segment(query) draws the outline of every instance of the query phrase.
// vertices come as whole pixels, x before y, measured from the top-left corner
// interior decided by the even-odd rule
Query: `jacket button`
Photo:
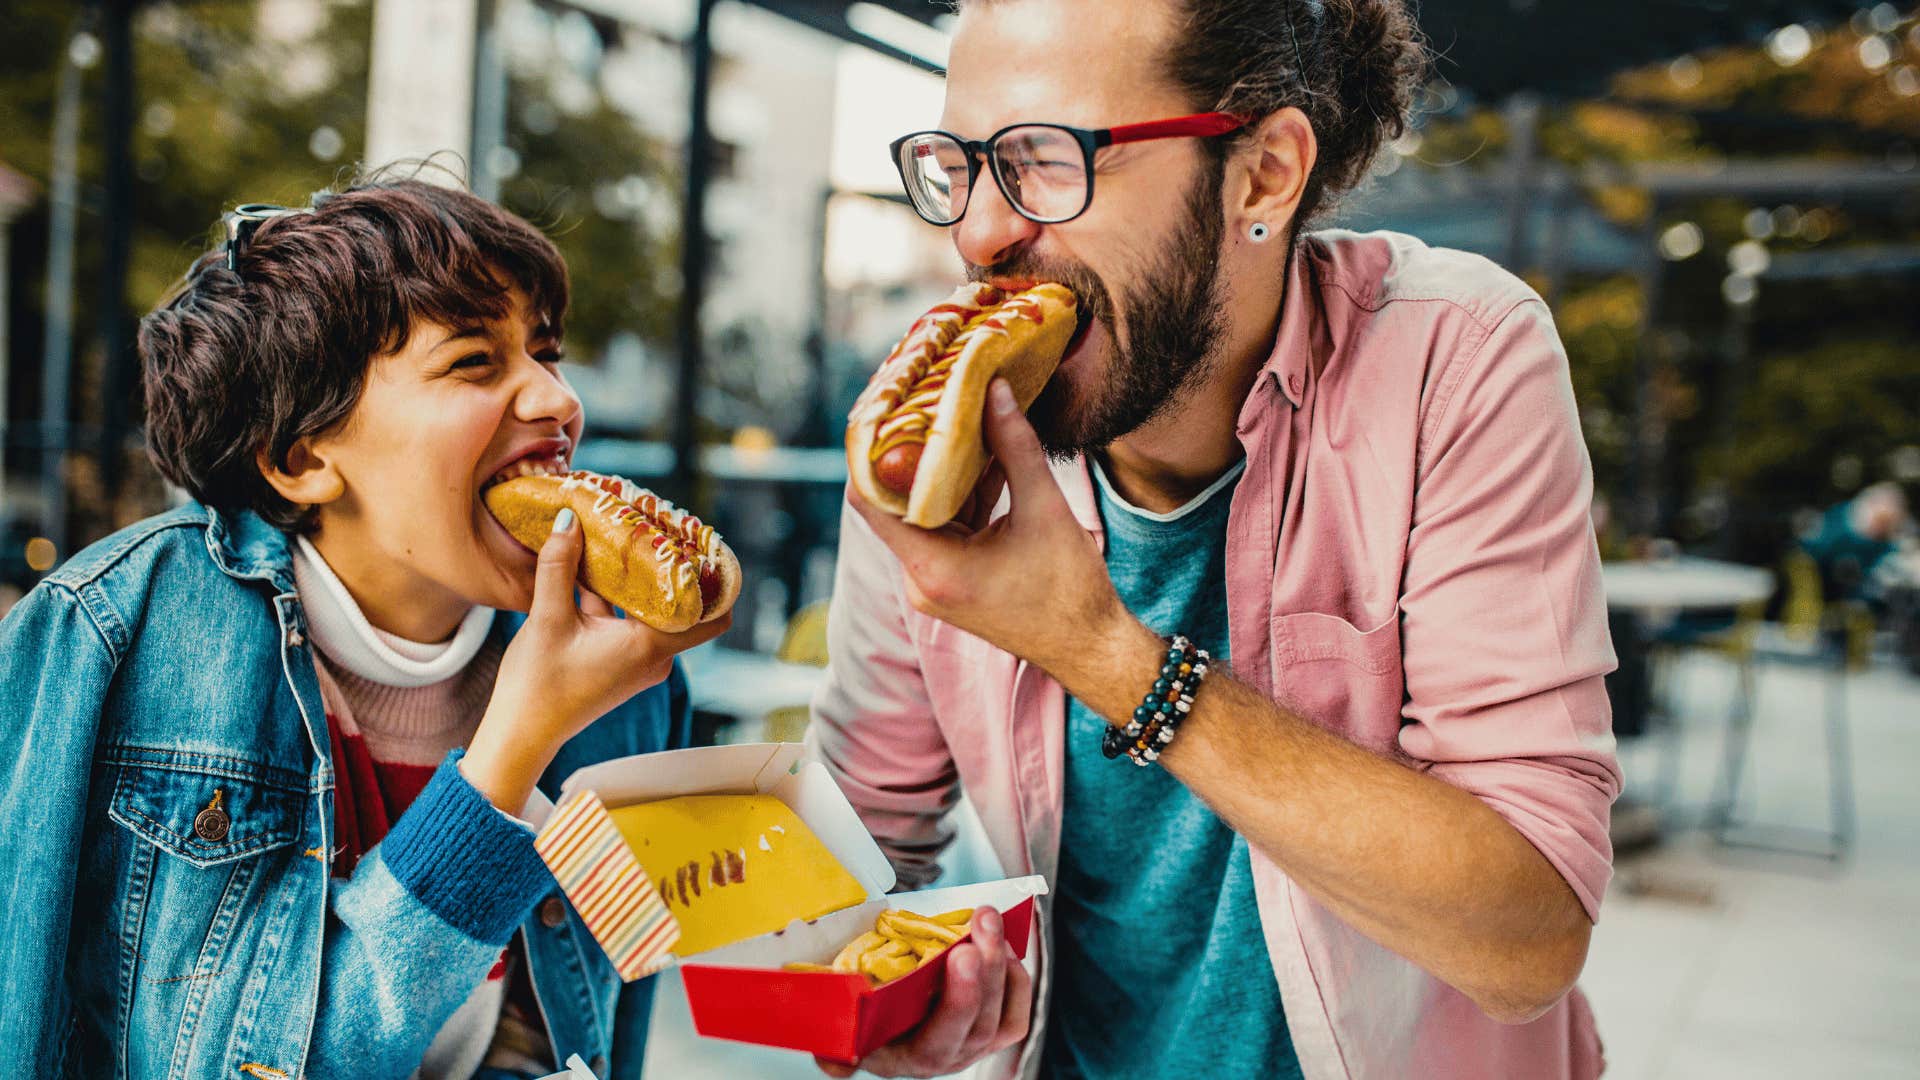
[[[1288,381],[1288,387],[1293,395],[1298,396],[1302,391],[1303,385],[1303,381],[1300,375],[1296,373],[1289,376]]]
[[[565,909],[563,901],[558,896],[550,896],[541,902],[538,908],[538,918],[543,926],[549,928],[557,928],[565,922]]]
[[[596,1054],[589,1063],[590,1069],[597,1075],[604,1074],[607,1069],[607,1058],[605,1054]]]
[[[215,805],[202,810],[196,816],[193,823],[194,833],[201,839],[208,842],[218,842],[224,839],[230,828],[230,818],[225,811]]]

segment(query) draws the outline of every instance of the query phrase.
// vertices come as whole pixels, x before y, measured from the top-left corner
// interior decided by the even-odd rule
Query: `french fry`
[[[910,942],[910,947],[915,956],[923,963],[946,949],[948,945],[927,939],[921,939]]]
[[[909,912],[889,911],[882,914],[876,922],[876,931],[886,935],[919,938],[928,938],[948,944],[956,942],[964,935],[962,931]]]
[[[860,969],[878,984],[883,984],[909,973],[917,968],[919,962],[912,954],[892,956],[882,955],[878,951],[867,954],[861,958]]]
[[[795,962],[784,965],[784,970],[809,973],[864,974],[873,985],[879,986],[909,974],[963,937],[975,909],[959,909],[934,916],[926,916],[904,911],[884,911],[877,917],[874,930],[865,932],[843,947],[829,965]]]
[[[887,939],[879,933],[871,931],[862,934],[847,945],[832,961],[831,966],[834,971],[851,973],[859,970],[859,959],[864,953],[884,943]]]
[[[835,973],[833,966],[804,962],[790,962],[783,965],[783,970],[791,972],[806,973]]]

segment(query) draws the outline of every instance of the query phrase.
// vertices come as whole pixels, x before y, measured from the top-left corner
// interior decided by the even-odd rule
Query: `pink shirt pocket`
[[[1379,753],[1402,758],[1397,741],[1404,695],[1399,613],[1397,606],[1387,618],[1364,629],[1338,616],[1317,612],[1300,612],[1273,616],[1270,629],[1275,698],[1308,721]]]

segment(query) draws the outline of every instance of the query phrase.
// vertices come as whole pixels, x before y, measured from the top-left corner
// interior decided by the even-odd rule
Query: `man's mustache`
[[[967,265],[967,274],[969,281],[982,282],[992,278],[1028,279],[1041,282],[1055,282],[1068,288],[1091,317],[1109,327],[1113,326],[1113,310],[1110,294],[1096,275],[1082,266],[1031,259],[1015,259],[987,266]]]

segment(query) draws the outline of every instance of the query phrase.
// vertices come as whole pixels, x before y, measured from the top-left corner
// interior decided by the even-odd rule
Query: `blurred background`
[[[1920,939],[1910,920],[1919,900],[1920,547],[1920,15],[1912,6],[1784,0],[1426,0],[1418,17],[1440,58],[1416,127],[1388,148],[1333,225],[1393,229],[1499,260],[1548,298],[1566,344],[1596,478],[1595,518],[1620,669],[1610,682],[1629,785],[1615,820],[1620,869],[1585,977],[1617,1077],[1920,1076]],[[948,240],[904,206],[885,148],[893,136],[937,122],[949,15],[938,3],[819,0],[8,0],[0,50],[0,614],[75,549],[176,501],[144,459],[133,325],[203,247],[220,212],[242,202],[296,203],[363,164],[437,155],[474,188],[547,229],[571,264],[570,373],[590,411],[581,464],[631,475],[716,522],[746,562],[749,584],[728,639],[691,659],[703,724],[715,739],[797,738],[821,667],[844,465],[838,440],[848,405],[905,324],[961,277]],[[810,1075],[794,1056],[695,1040],[673,992],[665,993],[651,1071],[658,1075]],[[949,861],[955,879],[999,874],[970,832]]]

